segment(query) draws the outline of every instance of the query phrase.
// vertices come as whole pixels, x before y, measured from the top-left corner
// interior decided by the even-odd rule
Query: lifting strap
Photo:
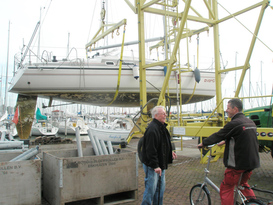
[[[197,70],[199,67],[199,34],[197,34]],[[197,83],[195,80],[195,84],[194,89],[192,94],[185,104],[187,104],[192,98],[195,92]]]
[[[124,24],[123,38],[122,42],[121,51],[120,59],[119,68],[118,79],[117,86],[114,98],[113,99],[108,105],[108,106],[112,104],[116,99],[118,95],[120,83],[121,74],[122,66],[123,50],[124,46],[125,32],[125,26]]]

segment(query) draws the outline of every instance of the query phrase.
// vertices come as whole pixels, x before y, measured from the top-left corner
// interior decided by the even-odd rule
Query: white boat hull
[[[48,125],[43,126],[43,124],[39,123],[37,123],[33,125],[31,131],[31,135],[34,136],[53,136],[57,134],[58,132],[58,128],[51,125],[46,124]]]
[[[68,122],[63,121],[58,124],[59,131],[57,132],[61,134],[75,135],[76,133],[76,127],[79,127],[80,133],[80,135],[87,135],[88,133],[88,127],[85,123],[83,119],[78,117],[72,117],[72,119],[68,118],[67,121]]]
[[[107,59],[99,58],[97,59],[88,59],[87,62],[71,62],[65,61],[57,62],[41,63],[26,65],[17,71],[15,76],[12,81],[9,91],[20,94],[37,96],[52,97],[58,100],[62,100],[85,103],[101,106],[107,106],[113,99],[115,95],[118,81],[119,64],[116,63],[117,59]],[[194,72],[186,72],[181,74],[181,85],[184,104],[188,99],[194,93],[190,103],[206,100],[215,96],[215,73],[201,71],[201,79],[194,90],[195,84]],[[123,65],[122,68],[118,96],[112,105],[118,106],[129,107],[139,106],[139,101],[140,97],[139,90],[139,79],[134,78],[133,66]],[[147,100],[158,98],[165,78],[163,68],[158,66],[146,69],[146,82]],[[168,91],[170,98],[176,99],[178,90],[180,86],[177,82],[175,72],[170,76]],[[171,103],[177,103],[174,99]],[[106,64],[111,61],[111,65]]]
[[[99,140],[110,141],[114,144],[120,144],[120,143],[125,141],[128,137],[130,132],[130,130],[119,130],[98,128],[91,127],[88,129],[90,129],[93,136],[98,138]]]
[[[68,126],[70,127],[64,128],[66,127],[62,126],[58,128],[60,129],[59,130],[58,133],[62,134],[75,135],[76,133],[76,128],[74,127]],[[85,135],[89,134],[87,132],[87,130],[80,130],[80,135]]]

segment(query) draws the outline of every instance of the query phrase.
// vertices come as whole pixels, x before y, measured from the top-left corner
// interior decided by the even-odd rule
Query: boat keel
[[[30,135],[32,124],[34,119],[36,104],[37,100],[37,96],[30,96],[18,94],[16,107],[20,106],[19,107],[19,113],[18,122],[16,126],[17,131],[20,139],[28,139]]]

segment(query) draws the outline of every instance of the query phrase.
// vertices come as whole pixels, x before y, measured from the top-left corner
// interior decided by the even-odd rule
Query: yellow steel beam
[[[147,8],[146,7],[145,12],[149,13],[156,14],[160,15],[165,16],[165,15],[171,17],[178,17],[180,20],[183,16],[185,11],[185,9],[182,13],[178,14],[176,12],[168,11],[164,11],[160,9],[152,8]],[[188,20],[204,23],[205,23],[209,25],[211,25],[216,23],[218,22],[214,20],[201,17],[199,17],[189,15],[187,16],[187,20]]]
[[[260,6],[264,4],[264,3],[269,4],[269,1],[268,0],[264,0],[260,2],[249,7],[230,15],[223,18],[218,21],[218,23],[220,23],[235,17],[236,16],[240,15],[247,12]]]
[[[175,126],[171,129],[178,130],[179,130],[179,133],[183,133],[180,135],[184,136],[203,137],[208,137],[212,134],[219,131],[219,130],[223,128],[222,126],[205,126],[200,129],[200,126],[192,126],[189,125],[185,126]],[[268,136],[269,134],[267,133],[273,133],[273,128],[257,128],[257,135],[259,132],[258,139],[259,140],[268,140],[273,141],[273,137]],[[262,132],[266,134],[266,136],[263,136]],[[175,133],[172,134],[176,134],[176,131]]]
[[[220,56],[219,37],[219,24],[215,24],[214,26],[213,24],[214,42],[214,48],[215,66],[215,77],[216,95],[216,104],[219,105],[222,99],[222,95],[221,91],[222,89],[221,82],[221,76],[220,69],[221,71],[220,64]],[[216,20],[218,20],[218,14],[217,1],[213,1],[212,5],[214,13],[215,19]],[[218,105],[217,111],[218,113],[222,113],[223,111],[223,103],[222,106],[219,106]]]
[[[147,3],[142,5],[141,8],[142,10],[148,7],[153,5],[154,4],[155,4],[161,0],[153,0]]]
[[[170,57],[170,64],[168,64],[166,75],[163,83],[162,90],[161,90],[158,102],[158,104],[162,104],[165,98],[165,94],[166,90],[168,84],[172,69],[173,64],[171,63],[174,62],[175,62],[177,50],[178,50],[179,44],[182,34],[183,30],[184,30],[190,5],[191,4],[191,0],[188,0],[185,6],[181,23],[179,30],[174,46],[172,53],[172,54]]]
[[[258,20],[256,24],[255,30],[253,35],[249,50],[245,61],[244,69],[242,71],[238,85],[235,93],[235,97],[238,97],[246,72],[246,71],[248,68],[249,63],[253,50],[257,37],[261,24],[262,20],[265,10],[269,3],[268,1],[263,1],[261,9]]]
[[[147,99],[146,80],[146,71],[144,67],[146,62],[145,59],[145,39],[144,16],[144,12],[141,8],[146,0],[140,0],[137,2],[138,22],[138,28],[139,48],[139,76],[140,96],[140,109],[141,107],[143,113],[147,113],[147,105],[146,107]],[[141,124],[140,128],[143,133],[145,132],[145,128],[147,120],[147,115],[142,115],[141,120]]]
[[[219,71],[219,73],[223,73],[231,71],[240,70],[244,69],[244,66],[239,66],[235,67],[222,70]],[[248,64],[247,69],[250,68],[250,64],[249,66]]]
[[[172,62],[169,61],[171,60],[163,60],[165,61],[161,61],[149,64],[143,65],[144,70],[145,69],[151,67],[160,66],[164,66]]]
[[[126,25],[127,20],[125,19],[123,19],[123,20],[116,24],[112,27],[107,30],[100,35],[91,40],[90,42],[85,45],[86,50],[87,49],[91,46],[98,41],[102,39],[111,33],[115,30],[119,28],[120,26],[125,25]]]
[[[187,38],[200,33],[204,32],[209,30],[209,27],[205,27],[197,30],[191,30],[183,34],[182,35],[181,39]],[[150,46],[150,52],[153,49],[157,48],[161,46],[164,46],[164,39],[160,41],[160,42],[153,46]],[[168,41],[168,44],[175,42],[175,39],[170,39],[172,40]]]
[[[124,0],[131,9],[136,15],[137,11],[137,10],[135,6],[133,6],[129,0]]]
[[[203,0],[209,12],[209,15],[213,18],[211,19],[215,19],[214,14],[214,12],[213,12],[210,4],[205,0]]]

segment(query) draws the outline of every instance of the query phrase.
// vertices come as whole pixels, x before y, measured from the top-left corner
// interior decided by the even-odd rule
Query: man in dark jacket
[[[153,203],[155,205],[159,204],[162,205],[163,203],[163,196],[165,188],[165,171],[168,167],[168,163],[172,163],[172,160],[176,158],[176,154],[172,150],[170,138],[170,134],[166,128],[167,124],[165,123],[166,119],[166,114],[165,110],[163,106],[155,106],[151,112],[153,120],[148,126],[144,134],[144,137],[142,149],[142,158],[143,166],[145,174],[145,192],[144,190],[142,205],[149,205]]]
[[[241,110],[243,109],[242,102],[238,99],[232,99],[228,101],[227,109],[226,111],[231,121],[227,123],[224,127],[217,132],[213,134],[208,138],[204,139],[202,143],[198,145],[198,149],[199,148],[217,143],[223,140],[225,140],[226,147],[225,148],[223,161],[226,168],[223,182],[221,183],[220,190],[220,194],[222,205],[228,205],[233,204],[234,196],[234,186],[238,183],[242,174],[242,178],[240,183],[242,186],[249,187],[248,182],[252,173],[252,170],[260,166],[258,147],[259,147],[257,137],[256,127],[255,123],[251,120],[245,117]],[[252,190],[246,188],[242,191],[245,196],[255,196]]]

